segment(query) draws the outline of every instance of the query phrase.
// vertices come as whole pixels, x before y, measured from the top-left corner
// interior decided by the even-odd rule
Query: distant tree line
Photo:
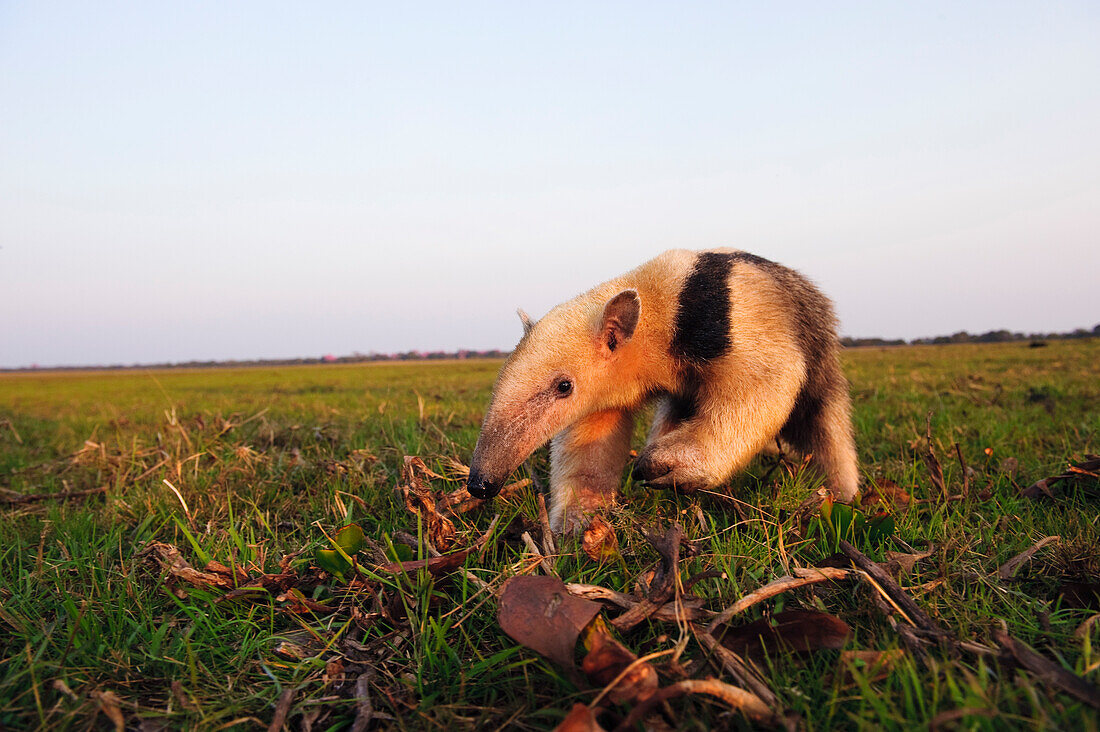
[[[457,351],[410,351],[390,353],[355,353],[343,356],[324,355],[317,357],[305,357],[281,359],[206,360],[137,364],[124,364],[40,367],[0,368],[0,372],[11,371],[117,370],[138,369],[195,369],[233,367],[273,367],[330,364],[348,364],[372,362],[486,359],[502,359],[511,352],[498,349],[480,350],[462,350]]]
[[[913,345],[936,345],[966,343],[990,343],[1028,341],[1034,344],[1044,343],[1049,340],[1064,340],[1088,338],[1100,336],[1100,323],[1089,330],[1080,328],[1064,333],[1036,333],[1026,334],[1002,329],[979,334],[971,334],[963,330],[951,335],[912,339],[908,341],[901,339],[863,338],[841,337],[841,343],[846,347],[890,346]]]
[[[316,357],[280,359],[224,360],[195,360],[184,362],[141,364],[123,364],[101,365],[0,368],[0,372],[11,371],[115,370],[138,369],[195,369],[229,367],[270,367],[329,364],[348,364],[374,362],[485,359],[499,359],[507,357],[511,352],[498,349],[480,350],[463,349],[456,351],[424,351],[414,350],[390,353],[354,353],[344,356],[324,355]],[[1080,339],[1100,336],[1100,323],[1089,330],[1080,328],[1068,333],[1035,333],[1029,334],[1000,330],[977,334],[961,331],[952,335],[909,340],[897,339],[841,337],[841,344],[846,347],[869,347],[1030,341],[1032,345],[1041,345],[1050,340]]]

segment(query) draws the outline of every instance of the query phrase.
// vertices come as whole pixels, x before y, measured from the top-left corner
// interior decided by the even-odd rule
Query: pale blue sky
[[[596,3],[574,3],[0,3],[0,366],[146,362],[512,346],[520,334],[517,305],[538,316],[553,305],[670,247],[737,246],[801,269],[836,300],[845,335],[911,337],[964,330],[1067,330],[1100,322],[1100,5],[1093,3]]]

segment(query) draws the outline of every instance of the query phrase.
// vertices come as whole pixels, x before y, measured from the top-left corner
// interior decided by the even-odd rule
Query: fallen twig
[[[556,577],[557,575],[553,567],[548,558],[544,556],[528,532],[524,531],[521,538],[527,548],[532,554],[538,558],[539,564],[547,575]]]
[[[839,547],[846,556],[877,583],[891,602],[895,604],[914,625],[924,633],[939,640],[948,640],[953,636],[929,617],[884,569],[842,538],[839,542]]]
[[[283,728],[294,698],[296,691],[293,687],[287,687],[282,692],[277,703],[274,715],[271,722],[267,728],[268,732],[278,732]]]
[[[537,495],[537,500],[539,512],[539,518],[542,535],[543,550],[548,555],[553,555],[557,553],[557,549],[549,521],[545,497],[540,491]]]
[[[53,493],[20,494],[13,491],[8,495],[0,495],[0,500],[6,503],[17,505],[40,501],[51,500],[65,500],[106,493],[108,486],[102,486],[97,488],[74,491],[65,491]]]
[[[735,652],[723,646],[711,635],[693,625],[692,628],[699,643],[716,657],[723,668],[740,684],[751,691],[764,701],[771,708],[777,708],[778,700],[774,693],[763,678],[752,665]]]
[[[927,447],[926,453],[922,456],[929,469],[931,481],[938,490],[945,501],[949,498],[943,475],[942,467],[934,451],[931,424],[932,413],[928,412],[926,420],[926,425]]]
[[[17,443],[19,444],[23,444],[23,440],[13,424],[10,419],[4,419],[0,421],[0,426],[4,426],[8,427]]]
[[[470,546],[458,551],[447,554],[441,554],[427,543],[426,548],[429,558],[420,560],[413,560],[401,562],[392,562],[378,566],[378,570],[393,573],[412,572],[427,568],[432,574],[441,574],[458,568],[471,553],[481,550],[487,544],[499,521],[501,515],[497,514],[493,519],[485,532]],[[395,533],[394,539],[398,538]]]
[[[362,732],[367,729],[374,716],[370,694],[369,681],[374,674],[374,670],[368,670],[357,678],[355,689],[356,707],[356,717],[351,728],[351,732]]]
[[[959,443],[955,441],[954,446],[955,452],[961,468],[963,478],[962,497],[968,497],[970,492],[970,482],[968,466],[963,456]]]
[[[1042,681],[1053,686],[1096,709],[1100,709],[1100,688],[1046,658],[1010,635],[1003,629],[996,629],[993,634],[995,639],[1015,662],[1037,676]]]
[[[659,553],[661,560],[655,573],[648,597],[610,622],[621,633],[631,629],[641,622],[655,613],[675,594],[679,568],[679,559],[680,541],[683,533],[679,524],[673,524],[662,537],[647,531],[645,535],[647,540]]]
[[[793,568],[794,576],[785,576],[769,583],[742,598],[716,615],[706,629],[707,633],[713,635],[718,628],[736,615],[756,604],[786,591],[807,585],[846,578],[849,574],[848,570],[828,567],[820,568]]]
[[[452,515],[469,512],[486,504],[489,499],[479,499],[472,496],[464,486],[438,499],[437,510]],[[497,495],[496,499],[507,499],[520,494],[533,484],[529,478],[525,478],[503,487]]]
[[[1042,548],[1047,545],[1060,539],[1057,535],[1046,537],[1037,542],[1030,548],[1018,554],[1009,560],[998,569],[998,578],[1005,581],[1012,580],[1020,567]]]
[[[703,600],[698,599],[675,602],[667,602],[655,611],[651,617],[656,620],[666,622],[676,622],[700,620],[712,617],[714,613],[702,607]],[[566,587],[570,594],[587,599],[609,602],[621,608],[628,610],[638,605],[639,601],[633,596],[596,585],[573,583],[567,583]]]
[[[633,729],[656,706],[670,699],[691,694],[705,694],[717,698],[755,722],[775,725],[777,718],[771,708],[755,694],[715,679],[687,679],[658,690],[638,704],[616,728],[617,732]]]

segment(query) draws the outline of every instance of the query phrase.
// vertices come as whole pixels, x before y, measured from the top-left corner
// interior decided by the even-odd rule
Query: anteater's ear
[[[520,319],[523,327],[525,337],[530,332],[534,325],[534,323],[530,317],[522,308],[518,308],[516,312]]]
[[[637,291],[630,289],[621,292],[606,303],[603,311],[599,333],[599,337],[601,349],[607,354],[613,352],[621,345],[629,340],[634,334],[640,316],[640,301]]]

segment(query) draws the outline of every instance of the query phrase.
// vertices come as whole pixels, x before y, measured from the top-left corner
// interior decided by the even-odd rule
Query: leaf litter
[[[834,528],[831,537],[851,567],[792,568],[791,574],[763,585],[720,612],[706,608],[706,599],[687,595],[680,576],[681,528],[675,523],[665,530],[641,527],[643,536],[660,557],[655,568],[638,582],[633,595],[594,585],[562,582],[558,577],[518,574],[497,587],[499,626],[511,639],[545,657],[582,683],[601,690],[590,704],[576,703],[558,729],[603,729],[600,719],[625,730],[670,707],[664,702],[687,695],[707,695],[757,722],[774,725],[787,718],[777,694],[755,663],[766,656],[841,650],[834,675],[842,685],[851,685],[853,670],[873,681],[886,677],[906,649],[876,650],[845,649],[852,636],[845,620],[820,610],[788,609],[736,626],[732,618],[759,603],[801,587],[860,578],[870,584],[903,645],[919,659],[931,643],[955,652],[991,653],[993,649],[962,640],[930,618],[895,581],[933,552],[887,552],[887,563],[875,563],[842,536],[868,538],[868,532],[852,533],[860,513],[850,509],[836,521],[836,505],[825,495],[816,515]],[[340,528],[329,540],[331,548],[314,552],[315,563],[303,569],[299,551],[280,560],[278,572],[259,574],[209,560],[198,570],[174,546],[152,541],[140,554],[158,563],[176,596],[186,597],[182,584],[218,593],[217,602],[273,599],[280,610],[301,615],[343,614],[360,628],[382,620],[401,626],[394,608],[399,599],[382,577],[424,571],[440,581],[459,570],[474,552],[485,550],[494,534],[498,515],[484,534],[456,550],[461,538],[451,518],[480,506],[463,488],[438,496],[427,481],[456,479],[431,471],[419,457],[405,457],[399,488],[409,511],[423,521],[428,558],[362,562],[370,542],[357,524]],[[371,700],[372,683],[397,707],[402,692],[381,685],[379,653],[349,636],[330,648],[344,655],[328,662],[325,678],[345,695],[357,700],[355,729],[393,717],[374,710]],[[688,635],[671,648],[640,657],[619,639],[644,622],[673,623],[687,631],[737,685],[715,678],[683,678],[684,669],[675,662]],[[995,634],[1003,662],[1018,664],[1051,685],[1095,707],[1097,687],[1003,633]],[[602,519],[589,523],[579,547],[594,561],[603,561],[619,552],[614,530]],[[880,481],[876,499],[864,502],[866,509],[880,503],[898,511],[910,505],[909,494]],[[285,640],[275,651],[282,658],[302,660],[322,652],[308,639],[302,646]],[[1020,564],[1056,537],[1048,537],[1001,568],[1001,574],[1014,574]],[[554,538],[543,530],[543,551],[550,556]],[[317,600],[315,589],[327,585],[330,596]],[[949,490],[936,481],[942,500],[952,500]],[[655,666],[654,659],[674,653],[674,660]],[[515,482],[514,493],[525,489],[529,481]],[[622,611],[605,620],[608,607]],[[583,650],[579,675],[575,660]],[[450,466],[461,477],[461,463]],[[491,584],[480,580],[476,584],[486,590]],[[611,707],[597,706],[605,698]]]

